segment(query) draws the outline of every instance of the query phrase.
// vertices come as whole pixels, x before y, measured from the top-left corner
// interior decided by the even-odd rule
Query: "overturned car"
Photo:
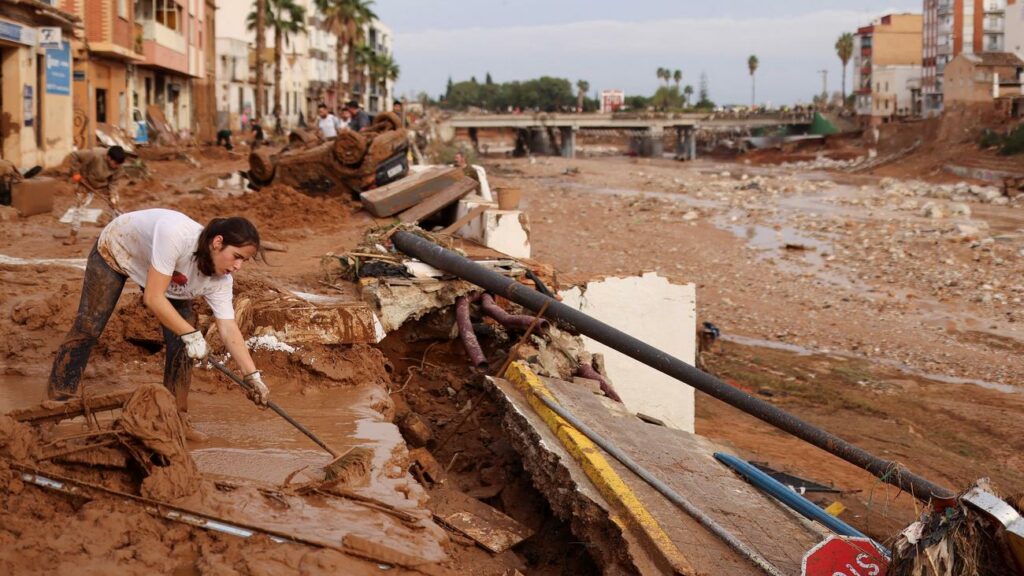
[[[398,116],[390,111],[378,115],[371,126],[359,132],[344,129],[335,140],[320,143],[318,140],[299,137],[291,138],[288,146],[276,154],[266,149],[255,150],[250,156],[249,177],[255,188],[281,182],[312,196],[341,196],[348,194],[355,198],[363,191],[397,180],[408,174],[408,136]]]

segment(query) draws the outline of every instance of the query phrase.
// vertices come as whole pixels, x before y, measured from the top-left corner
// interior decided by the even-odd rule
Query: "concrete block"
[[[460,219],[471,212],[479,206],[497,209],[497,203],[492,199],[487,199],[481,195],[473,194],[460,199],[458,206],[456,220]],[[483,224],[484,220],[483,215],[481,215],[460,228],[454,233],[461,237],[483,244]]]
[[[696,322],[695,289],[694,284],[676,285],[653,272],[638,277],[610,278],[561,292],[563,302],[692,365],[695,361],[696,343]],[[670,427],[692,433],[694,429],[694,390],[685,384],[589,338],[583,337],[588,352],[604,354],[608,376],[629,411],[657,418]]]
[[[12,185],[11,191],[11,206],[18,210],[19,214],[23,217],[51,212],[53,208],[53,196],[56,185],[56,180],[52,178],[43,176],[37,176]]]
[[[517,210],[508,210],[488,209],[482,213],[482,243],[487,247],[503,253],[514,258],[530,258],[531,253],[529,220],[524,212]]]

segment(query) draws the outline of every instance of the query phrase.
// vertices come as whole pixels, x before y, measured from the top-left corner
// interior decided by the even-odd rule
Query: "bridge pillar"
[[[695,127],[676,127],[675,150],[676,159],[681,160],[692,160],[696,159],[695,131]]]
[[[560,128],[561,150],[561,156],[567,158],[575,158],[576,138],[577,129],[574,127],[565,127]]]
[[[550,155],[552,152],[552,147],[547,134],[547,130],[543,127],[534,127],[529,129],[529,135],[527,145],[531,153],[537,155]]]
[[[643,134],[631,136],[629,148],[631,153],[643,157],[661,157],[664,151],[663,140],[663,129],[659,126],[652,126],[646,130]]]

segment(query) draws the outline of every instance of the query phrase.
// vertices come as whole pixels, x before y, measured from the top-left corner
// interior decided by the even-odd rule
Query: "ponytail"
[[[200,235],[193,256],[201,273],[208,276],[213,276],[216,272],[214,267],[210,245],[216,236],[221,236],[223,240],[223,246],[233,246],[238,247],[253,246],[257,248],[256,258],[263,259],[263,252],[260,246],[260,237],[256,228],[248,219],[241,217],[229,217],[227,218],[214,218],[205,226]]]

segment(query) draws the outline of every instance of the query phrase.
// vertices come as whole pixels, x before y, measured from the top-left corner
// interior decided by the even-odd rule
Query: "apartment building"
[[[302,120],[310,124],[320,102],[337,111],[348,99],[358,100],[371,114],[391,109],[390,96],[393,92],[393,81],[385,78],[376,78],[369,66],[351,66],[355,61],[344,48],[342,55],[344,62],[339,83],[337,60],[337,37],[326,30],[324,17],[312,0],[295,0],[297,4],[305,9],[306,19],[304,32],[282,37],[281,104],[280,112],[282,127],[289,128],[299,125]],[[248,29],[247,18],[254,8],[253,0],[220,0],[220,16],[217,20],[216,34],[218,50],[217,87],[218,119],[237,130],[242,116],[249,118],[255,115],[265,118],[265,125],[272,120],[275,76],[274,63],[274,35],[272,27],[266,33],[267,52],[263,55],[265,101],[264,110],[255,110],[254,86],[255,74],[255,32]],[[391,54],[392,34],[389,28],[377,21],[364,25],[362,32],[363,41],[370,50],[378,54]]]
[[[891,14],[878,19],[870,25],[859,28],[854,38],[854,81],[855,109],[864,124],[878,124],[902,117],[918,114],[921,106],[922,44],[923,19],[921,14]]]
[[[1005,20],[1005,51],[1016,54],[1019,58],[1024,58],[1024,0],[1007,0]]]
[[[76,117],[75,145],[78,149],[96,145],[95,130],[100,125],[113,125],[130,132],[134,102],[134,65],[144,61],[134,16],[134,6],[127,0],[62,0],[62,8],[78,16],[84,23],[84,35],[73,40],[74,64],[73,106]]]
[[[0,11],[0,157],[23,168],[38,165],[48,167],[60,164],[73,148],[72,67],[73,63],[71,41],[75,28],[81,24],[75,15],[46,3],[35,1],[25,1],[18,3],[5,3]]]
[[[207,79],[208,58],[205,52],[214,46],[213,40],[208,38],[212,26],[207,21],[213,17],[216,7],[212,0],[134,0],[134,12],[143,60],[137,65],[133,101],[148,112],[153,105],[179,133],[191,135],[198,129],[197,109],[202,97],[194,93],[193,81]],[[127,0],[107,0],[114,2],[122,2]],[[213,100],[212,93],[205,97]]]
[[[959,54],[979,54],[989,52],[1002,52],[1007,50],[1006,21],[1008,4],[1016,7],[1021,0],[1014,0],[1012,5],[1008,0],[924,0],[923,71],[922,84],[924,113],[928,115],[937,114],[942,111],[945,67]]]

